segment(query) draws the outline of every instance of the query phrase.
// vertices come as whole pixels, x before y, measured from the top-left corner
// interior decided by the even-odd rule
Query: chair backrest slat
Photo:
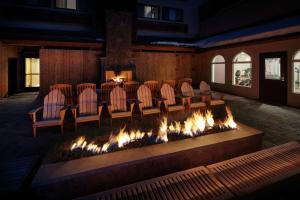
[[[183,96],[195,97],[194,96],[194,92],[192,87],[189,83],[185,82],[183,82],[181,86],[181,92]]]
[[[169,85],[170,84],[165,83],[165,85],[164,83],[161,89],[161,96],[166,99],[167,99],[166,102],[167,105],[172,105],[176,104],[176,102],[174,88]]]
[[[139,87],[139,83],[135,81],[127,81],[129,82],[125,82],[123,86],[123,87],[126,92],[127,98],[130,99],[136,99],[136,97],[137,91]]]
[[[151,107],[153,106],[152,101],[152,97],[150,88],[149,88],[145,85],[141,85],[138,90],[137,92],[138,100],[142,102],[141,104],[143,108],[147,107]]]
[[[79,114],[82,115],[92,115],[97,114],[97,95],[95,91],[91,88],[86,88],[80,93],[79,98]]]
[[[153,98],[156,94],[157,96],[157,94],[159,90],[159,81],[155,80],[148,80],[150,81],[145,81],[144,84],[145,85],[149,88],[150,88]]]
[[[113,88],[117,86],[117,84],[113,82],[109,82],[105,83],[102,83],[100,87],[101,89],[101,100],[104,101],[109,102],[110,98],[110,94],[113,89]]]
[[[73,104],[73,94],[72,85],[68,84],[55,84],[50,86],[50,91],[57,89],[60,90],[65,97],[66,104],[71,105]]]
[[[173,88],[175,88],[176,84],[176,81],[174,80],[166,80],[163,82],[168,84]]]
[[[76,92],[78,93],[76,93],[79,98],[80,93],[84,91],[86,88],[90,88],[94,91],[96,92],[96,84],[92,83],[81,83],[83,84],[78,84],[76,87]]]
[[[211,93],[211,89],[209,85],[204,81],[201,81],[199,88],[200,88],[200,93]]]
[[[65,97],[58,89],[54,89],[47,95],[44,98],[43,117],[44,120],[58,119],[60,116],[60,110],[64,107],[65,103]]]
[[[115,111],[125,111],[127,110],[126,101],[126,93],[121,87],[117,86],[111,91],[110,96],[110,102],[112,109],[113,113]]]

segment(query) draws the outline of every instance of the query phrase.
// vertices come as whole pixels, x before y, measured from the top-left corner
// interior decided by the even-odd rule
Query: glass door
[[[260,99],[263,101],[274,104],[286,104],[287,95],[287,91],[286,64],[287,60],[286,59],[286,53],[282,52],[277,53],[269,53],[260,55]]]

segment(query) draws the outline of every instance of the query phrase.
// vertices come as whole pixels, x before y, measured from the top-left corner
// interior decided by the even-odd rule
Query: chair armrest
[[[65,114],[69,106],[63,106],[65,107],[61,108],[60,113],[60,117],[61,121],[63,121],[65,116]]]
[[[77,117],[77,111],[79,107],[79,105],[75,105],[71,107],[71,110],[74,118],[76,119]]]
[[[110,116],[112,116],[112,105],[111,104],[107,104],[107,108]]]
[[[36,121],[36,116],[37,112],[41,111],[43,108],[42,106],[41,106],[37,108],[32,110],[29,112],[28,113],[33,123],[37,122]]]
[[[180,103],[180,104],[184,105],[186,100],[187,99],[190,97],[177,96],[175,97],[176,103],[176,104]]]
[[[153,98],[152,101],[153,101],[153,105],[159,108],[160,108],[161,103],[164,101],[163,99],[159,98]]]
[[[103,105],[102,104],[98,104],[98,114],[100,117],[103,107]]]
[[[224,94],[217,92],[212,92],[211,95],[212,95],[214,94],[220,98],[217,99],[224,100]],[[212,96],[212,98],[213,98],[213,97]]]
[[[130,111],[132,114],[134,106],[136,102],[141,102],[137,100],[127,100],[128,105],[129,104]]]

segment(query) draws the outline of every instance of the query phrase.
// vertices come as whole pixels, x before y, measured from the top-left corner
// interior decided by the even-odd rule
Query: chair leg
[[[64,130],[62,129],[64,129],[63,125],[59,126],[61,127],[61,133],[63,136]]]
[[[32,129],[33,137],[36,137],[36,127],[33,127]]]
[[[75,132],[77,132],[77,124],[76,120],[74,126]]]
[[[98,128],[100,128],[100,123],[101,121],[99,117],[98,124]]]
[[[112,129],[112,116],[110,119],[110,125]]]

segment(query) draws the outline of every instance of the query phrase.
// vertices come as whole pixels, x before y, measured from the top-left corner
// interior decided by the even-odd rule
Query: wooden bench
[[[232,192],[238,197],[241,197],[254,191],[258,191],[266,187],[284,180],[296,175],[300,173],[300,144],[295,142],[291,142],[286,144],[281,145],[267,149],[242,156],[221,162],[207,166],[208,170]]]
[[[214,177],[211,175],[205,167],[199,167],[187,170],[156,178],[141,182],[136,183],[107,191],[80,198],[81,199],[98,199],[102,200],[107,199],[124,199],[128,200],[135,199],[141,200],[146,199],[162,199],[166,200],[197,199],[214,200],[229,199],[233,197],[231,193]]]

